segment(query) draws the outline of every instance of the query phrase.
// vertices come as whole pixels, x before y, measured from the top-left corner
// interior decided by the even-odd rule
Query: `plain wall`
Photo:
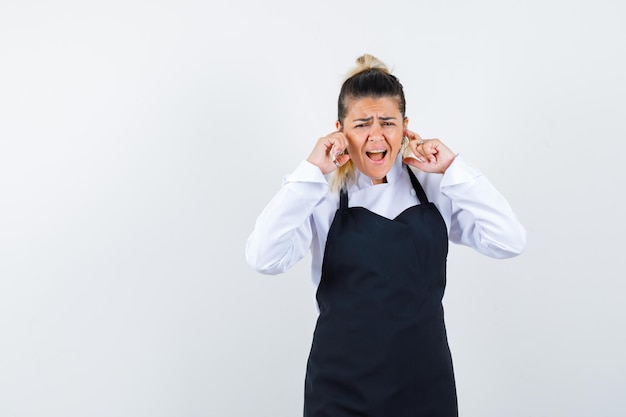
[[[626,133],[626,7],[621,1],[407,1],[227,2],[129,0],[102,2],[2,1],[0,10],[0,417],[170,416],[289,417],[301,415],[304,372],[316,314],[307,258],[281,277],[256,274],[245,262],[244,245],[259,212],[281,185],[282,178],[307,156],[317,139],[334,130],[337,96],[343,76],[361,53],[373,53],[389,65],[405,87],[410,128],[426,138],[438,137],[482,170],[507,198],[530,234],[528,248],[522,256],[501,262],[460,246],[451,246],[445,307],[462,417],[541,417],[622,416],[626,369],[623,191]]]

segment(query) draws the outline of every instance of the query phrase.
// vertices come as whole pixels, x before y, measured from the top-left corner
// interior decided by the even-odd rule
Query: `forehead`
[[[392,97],[380,97],[376,98],[370,97],[366,97],[347,101],[347,106],[348,110],[347,114],[348,118],[359,118],[376,115],[389,117],[390,116],[401,117],[398,101]]]

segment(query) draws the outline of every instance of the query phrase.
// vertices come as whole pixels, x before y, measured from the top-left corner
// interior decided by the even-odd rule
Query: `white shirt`
[[[295,170],[284,178],[282,187],[260,214],[246,244],[246,260],[257,272],[273,275],[285,272],[312,251],[311,276],[315,288],[319,283],[327,235],[339,203],[339,193],[329,191],[330,174],[324,176],[317,166],[303,160]],[[494,258],[507,258],[521,254],[526,245],[526,232],[508,203],[483,174],[458,155],[444,174],[430,174],[413,169],[429,200],[436,205],[445,221],[450,241],[471,247],[481,253]],[[400,154],[386,177],[388,183],[373,185],[369,177],[357,171],[357,181],[348,188],[348,207],[364,207],[379,215],[393,219],[406,209],[419,203]]]

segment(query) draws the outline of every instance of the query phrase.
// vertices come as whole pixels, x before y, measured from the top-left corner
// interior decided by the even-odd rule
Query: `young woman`
[[[448,241],[468,246],[492,258],[508,258],[522,253],[526,244],[526,232],[506,200],[482,174],[438,139],[424,139],[408,128],[403,86],[381,61],[367,54],[357,58],[357,65],[343,84],[339,96],[336,130],[318,140],[307,160],[301,162],[285,179],[281,188],[261,213],[246,244],[247,262],[262,274],[278,274],[286,271],[311,251],[312,259],[311,271],[319,313],[307,366],[304,417],[339,417],[356,416],[379,417],[458,416],[452,361],[447,340],[442,304],[445,285]]]

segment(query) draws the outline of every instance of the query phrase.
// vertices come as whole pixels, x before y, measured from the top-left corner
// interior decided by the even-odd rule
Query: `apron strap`
[[[408,165],[406,165],[412,184],[416,192],[418,198],[421,204],[425,204],[430,202],[429,201],[421,185],[417,179],[415,175],[411,169]]]
[[[346,189],[342,187],[340,191],[340,204],[339,208],[342,212],[347,210],[348,208],[348,196],[347,191]]]

